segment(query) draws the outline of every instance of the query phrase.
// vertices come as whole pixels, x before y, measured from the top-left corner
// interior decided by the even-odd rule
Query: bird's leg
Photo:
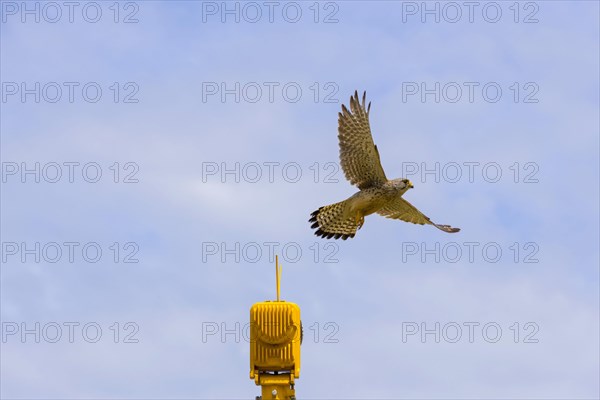
[[[355,216],[355,222],[358,226],[357,230],[358,229],[359,229],[363,226],[364,222],[364,216],[359,212],[357,212]]]

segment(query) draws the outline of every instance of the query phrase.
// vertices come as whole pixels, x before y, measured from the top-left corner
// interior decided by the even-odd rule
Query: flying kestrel
[[[365,216],[376,213],[391,219],[398,219],[416,224],[430,224],[445,232],[452,233],[457,232],[461,229],[434,223],[401,196],[413,186],[410,180],[401,178],[388,181],[381,165],[379,153],[372,137],[368,118],[371,104],[365,107],[366,91],[360,104],[357,91],[350,99],[350,111],[343,105],[338,121],[338,134],[340,149],[340,162],[346,178],[352,184],[356,185],[361,190],[349,198],[341,202],[321,207],[312,213],[309,221],[317,236],[346,240],[348,237],[353,238],[364,223]]]

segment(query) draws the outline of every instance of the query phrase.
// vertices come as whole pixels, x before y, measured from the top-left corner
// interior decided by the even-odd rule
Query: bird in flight
[[[312,229],[316,229],[315,235],[329,239],[333,238],[346,240],[348,237],[353,238],[364,223],[365,216],[376,213],[388,218],[397,219],[416,224],[430,224],[445,232],[452,233],[461,230],[447,225],[436,224],[402,197],[407,190],[413,188],[413,184],[407,179],[403,178],[388,180],[381,165],[379,153],[371,134],[369,120],[370,102],[365,108],[366,91],[363,95],[361,104],[356,90],[354,95],[350,99],[350,111],[343,105],[338,120],[338,134],[340,150],[340,162],[346,178],[352,184],[357,186],[359,191],[344,201],[321,207],[312,213],[309,221]]]

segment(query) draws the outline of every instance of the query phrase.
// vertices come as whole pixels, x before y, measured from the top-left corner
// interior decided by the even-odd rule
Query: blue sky
[[[1,50],[2,261],[1,274],[1,397],[6,398],[200,398],[250,398],[261,392],[249,378],[249,347],[243,332],[252,303],[274,298],[273,248],[283,261],[282,297],[300,305],[305,332],[297,391],[300,398],[422,398],[599,398],[599,206],[599,31],[597,2],[477,2],[470,21],[465,3],[426,3],[441,14],[423,14],[423,2],[359,1],[275,3],[272,23],[265,3],[226,3],[241,14],[224,14],[223,2],[121,2],[116,16],[114,2],[79,3],[69,23],[69,8],[59,1],[60,19],[46,3],[27,2],[29,9],[39,6],[40,23],[17,2],[2,1]],[[338,165],[337,112],[355,90],[367,90],[372,131],[389,179],[418,167],[409,177],[416,186],[404,196],[435,221],[463,229],[452,237],[436,229],[370,216],[354,240],[328,241],[314,237],[307,221],[312,210],[354,194]],[[103,333],[92,344],[97,326]],[[34,90],[22,99],[22,88]],[[63,95],[54,103],[57,86]],[[97,87],[103,92],[93,103]],[[209,336],[209,326],[220,330]]]

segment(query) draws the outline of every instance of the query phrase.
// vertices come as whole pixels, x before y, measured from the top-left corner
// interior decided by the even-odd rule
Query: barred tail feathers
[[[349,209],[348,199],[341,202],[321,207],[312,213],[309,222],[312,223],[311,228],[316,230],[314,235],[329,239],[333,238],[346,240],[348,237],[353,238],[360,227],[359,222],[349,213]]]

